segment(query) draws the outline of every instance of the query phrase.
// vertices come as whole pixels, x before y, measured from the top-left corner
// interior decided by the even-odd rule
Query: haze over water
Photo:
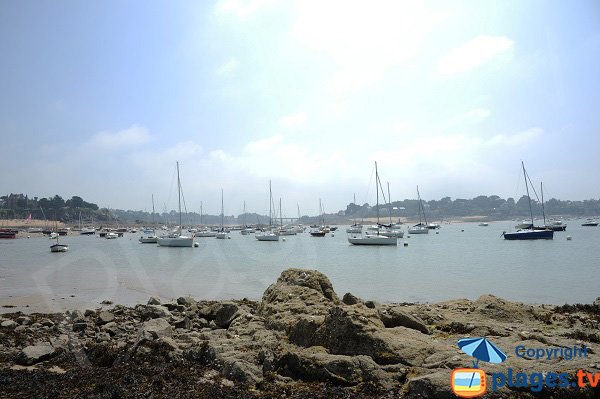
[[[231,233],[232,239],[196,238],[200,248],[167,248],[138,243],[139,234],[126,233],[125,237],[115,240],[75,235],[66,236],[63,240],[71,246],[66,254],[50,254],[48,238],[37,238],[0,241],[0,306],[16,304],[17,308],[1,308],[1,312],[20,310],[37,311],[56,311],[77,307],[81,308],[98,306],[105,299],[128,305],[146,302],[150,296],[158,296],[165,300],[188,294],[200,299],[260,299],[265,289],[276,280],[282,270],[291,267],[316,269],[328,275],[338,295],[350,292],[363,298],[386,302],[431,302],[459,298],[474,299],[483,294],[492,294],[511,300],[533,303],[592,303],[600,294],[600,276],[597,272],[597,245],[600,239],[600,228],[580,227],[581,221],[570,220],[566,232],[556,232],[554,240],[506,241],[499,236],[504,231],[511,231],[515,221],[491,222],[488,228],[472,223],[444,224],[437,234],[405,236],[398,247],[362,247],[349,245],[342,226],[334,237],[316,238],[306,234],[286,237],[286,242],[259,242],[252,236],[242,236],[237,230]],[[567,235],[573,236],[571,241],[566,240]]]

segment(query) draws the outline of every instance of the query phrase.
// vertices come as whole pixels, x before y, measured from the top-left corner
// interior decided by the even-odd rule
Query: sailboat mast
[[[271,179],[269,182],[269,194],[270,192],[269,201],[269,207],[270,205],[269,214],[269,224],[270,230],[272,227],[272,196]]]
[[[221,197],[222,201],[221,218],[221,229],[223,232],[224,226],[224,210],[223,193],[223,189],[221,189],[222,194]]]
[[[387,182],[388,199],[389,205],[389,217],[390,227],[391,229],[392,219],[392,214],[391,210],[392,210],[390,190],[389,186],[389,182]]]
[[[178,200],[179,220],[179,235],[181,236],[182,227],[181,206],[181,186],[179,172],[179,167],[178,160],[176,163],[177,167],[178,185]]]
[[[544,227],[546,226],[545,210],[544,203],[543,188],[543,184],[544,183],[540,182],[541,193],[542,209],[543,213]]]
[[[378,175],[377,162],[375,162],[376,182],[376,205],[377,225],[377,235],[379,235],[379,194],[379,188],[378,184],[379,180]]]
[[[526,190],[529,202],[529,206],[531,219],[532,230],[534,225],[532,209],[531,200],[529,192],[528,187],[527,177],[524,165],[524,163],[522,160],[522,166],[524,177],[526,188]]]
[[[155,218],[155,213],[154,198],[152,193],[152,214],[153,226],[156,227]]]
[[[354,209],[356,206],[356,202],[355,193],[353,193],[353,199]],[[356,225],[356,211],[353,212],[354,216],[353,221],[354,221],[354,225]]]
[[[283,226],[282,221],[282,207],[281,203],[282,205],[281,196],[280,199],[279,203],[280,217],[280,227],[282,227]]]
[[[200,224],[202,227],[203,221],[203,204],[201,200],[200,213]]]
[[[246,227],[246,211],[245,202],[244,200],[243,207],[243,213],[244,227]]]

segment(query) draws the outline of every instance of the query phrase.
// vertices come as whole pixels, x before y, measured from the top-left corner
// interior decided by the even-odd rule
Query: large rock
[[[111,312],[107,311],[101,311],[98,316],[96,323],[98,325],[103,325],[114,321],[115,317]]]
[[[16,322],[12,320],[6,320],[1,323],[0,322],[0,327],[8,329],[13,329],[20,325]]]
[[[136,310],[140,316],[144,319],[168,318],[172,316],[171,312],[165,307],[161,305],[136,305]]]
[[[145,322],[140,330],[139,335],[139,339],[154,340],[160,338],[167,337],[171,337],[173,332],[171,326],[167,320],[163,318],[156,318]]]
[[[278,330],[288,332],[302,319],[324,318],[331,307],[340,304],[339,299],[334,291],[330,281],[324,274],[314,270],[289,269],[282,272],[276,283],[269,286],[263,295],[262,301],[258,309],[258,315],[265,317],[267,327]]]
[[[439,371],[414,378],[413,378],[408,381],[408,394],[404,397],[412,399],[449,399],[457,397],[452,392],[449,379],[449,371]]]
[[[312,344],[325,347],[333,354],[348,355],[367,355],[379,364],[401,364],[407,366],[420,366],[426,358],[437,351],[444,349],[428,336],[414,330],[403,327],[385,328],[376,311],[359,304],[351,307],[335,307],[331,309],[323,324],[318,328],[313,337]]]
[[[279,374],[298,380],[326,382],[338,385],[350,386],[369,381],[376,382],[390,387],[394,380],[400,378],[400,373],[385,373],[369,356],[349,356],[328,354],[323,347],[312,347],[314,348],[285,352],[276,360],[275,367]]]
[[[223,328],[228,328],[232,321],[238,316],[239,306],[232,302],[225,302],[219,303],[214,307],[215,323],[218,327]]]
[[[417,330],[425,334],[429,334],[429,330],[422,320],[405,312],[399,306],[390,306],[386,307],[381,307],[378,311],[379,316],[386,328],[392,328],[401,326]]]
[[[18,356],[16,360],[18,364],[27,366],[32,365],[45,360],[52,358],[56,353],[55,348],[50,345],[36,345],[34,346],[28,346],[24,348]]]

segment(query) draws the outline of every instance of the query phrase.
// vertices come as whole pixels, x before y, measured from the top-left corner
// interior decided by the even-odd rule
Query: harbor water
[[[282,270],[293,267],[319,270],[328,276],[339,296],[348,291],[362,298],[385,302],[432,302],[460,298],[474,299],[483,294],[493,294],[510,300],[531,303],[590,303],[600,296],[600,227],[581,227],[581,221],[570,220],[566,232],[555,232],[554,240],[508,241],[501,237],[502,231],[512,231],[515,221],[491,222],[486,228],[475,223],[450,223],[425,235],[405,235],[396,246],[353,246],[348,244],[344,226],[322,238],[312,237],[307,233],[283,238],[278,242],[258,242],[253,235],[244,236],[238,231],[230,232],[231,239],[197,238],[198,248],[167,248],[138,242],[139,234],[127,233],[120,239],[108,240],[95,236],[80,236],[74,232],[60,240],[70,246],[68,253],[49,253],[49,239],[37,236],[28,239],[0,240],[0,312],[20,310],[31,311],[57,311],[98,306],[104,300],[129,305],[146,302],[151,295],[166,300],[189,295],[201,299],[260,299],[265,289],[276,280]]]

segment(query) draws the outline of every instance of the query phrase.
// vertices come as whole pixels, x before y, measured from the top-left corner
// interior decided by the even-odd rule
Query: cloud
[[[382,79],[389,68],[400,65],[413,58],[418,54],[425,36],[440,19],[440,15],[433,15],[420,1],[402,2],[387,0],[372,3],[350,0],[319,1],[315,0],[304,0],[296,2],[295,19],[292,35],[299,45],[309,50],[324,55],[337,67],[326,87],[331,95],[341,95],[370,86]]]
[[[137,125],[133,125],[126,129],[115,132],[104,131],[93,135],[86,145],[96,149],[114,150],[129,147],[134,147],[149,142],[152,138],[147,129]]]
[[[306,116],[304,112],[301,111],[296,113],[284,116],[279,119],[279,125],[286,128],[290,128],[302,126],[305,122],[306,120]]]
[[[497,146],[502,146],[511,147],[520,146],[531,142],[535,140],[540,137],[543,133],[543,129],[535,127],[510,135],[503,135],[501,134],[493,136],[490,140],[486,141],[488,145],[496,147]]]
[[[464,113],[457,115],[453,120],[454,123],[458,125],[469,124],[471,125],[480,123],[482,122],[491,116],[491,111],[487,109],[481,108],[475,108]]]
[[[215,8],[217,13],[223,15],[232,15],[241,20],[245,20],[250,18],[257,14],[260,11],[276,3],[276,0],[219,0]]]
[[[453,50],[441,59],[437,66],[437,70],[438,74],[445,76],[460,74],[474,69],[488,62],[503,53],[513,48],[514,42],[510,39],[506,37],[492,36],[478,36],[472,40]]]
[[[217,76],[224,78],[230,78],[234,77],[236,73],[239,68],[240,63],[239,62],[236,58],[231,58],[223,64],[217,68],[216,73]]]

